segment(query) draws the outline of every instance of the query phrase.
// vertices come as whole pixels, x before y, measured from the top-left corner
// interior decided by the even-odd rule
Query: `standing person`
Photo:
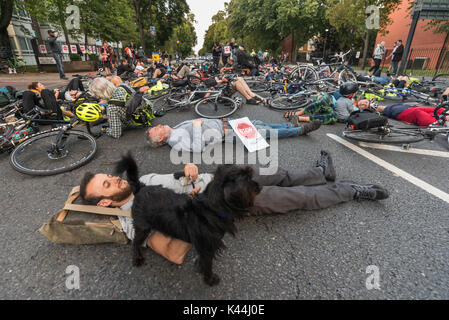
[[[107,75],[110,75],[111,71],[110,72],[109,57],[109,53],[106,40],[105,42],[104,40],[103,45],[100,50],[102,66]]]
[[[135,66],[133,64],[133,55],[131,47],[129,44],[127,44],[124,50],[126,59],[128,60],[128,64],[131,66]]]
[[[213,61],[214,66],[217,68],[218,68],[219,64],[220,56],[222,49],[218,42],[215,42],[212,49]]]
[[[393,74],[396,75],[397,75],[398,67],[400,61],[401,61],[404,50],[404,47],[402,43],[402,40],[398,40],[397,42],[397,46],[394,51],[392,59],[393,70]]]
[[[57,42],[57,38],[61,37],[61,34],[58,34],[58,36],[55,35],[55,31],[53,30],[48,30],[49,37],[48,38],[49,45],[56,63],[57,68],[60,75],[60,78],[66,80],[68,79],[65,74],[64,72],[62,60],[63,58],[60,44]]]
[[[114,51],[112,47],[112,46],[108,45],[110,46],[107,47],[108,51],[109,64],[111,68],[111,70],[115,68],[115,64],[116,64],[115,60],[115,56]]]
[[[228,41],[224,47],[223,45],[222,54],[222,62],[225,64],[228,58],[231,57],[232,52],[232,48],[229,42]]]
[[[396,42],[395,40],[394,45],[392,52],[386,59],[392,58],[391,59],[390,64],[388,69],[387,72],[387,76],[390,76],[390,72],[394,66],[393,61],[392,59],[396,51],[398,46],[397,41]]]
[[[177,63],[178,65],[180,58],[180,56],[177,50],[175,53],[176,64]]]
[[[374,66],[369,69],[369,74],[372,75],[376,73],[379,70],[381,62],[386,51],[385,46],[385,42],[383,41],[379,43],[376,48],[373,55],[374,63],[375,63]]]
[[[143,61],[145,57],[145,53],[142,46],[141,45],[137,51],[136,56],[137,60],[138,59],[142,61]]]

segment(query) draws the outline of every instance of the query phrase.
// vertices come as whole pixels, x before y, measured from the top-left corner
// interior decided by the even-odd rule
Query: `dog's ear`
[[[246,167],[242,167],[240,170],[241,173],[251,179],[253,176],[253,168],[249,166],[244,166]]]
[[[115,174],[120,175],[124,172],[128,173],[127,174],[128,181],[131,185],[135,186],[135,192],[139,189],[140,185],[138,169],[136,162],[133,157],[130,151],[129,150],[127,154],[122,156],[122,158],[117,164],[115,168]]]

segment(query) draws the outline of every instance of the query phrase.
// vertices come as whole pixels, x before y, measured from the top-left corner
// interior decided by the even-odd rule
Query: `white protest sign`
[[[269,145],[254,126],[248,118],[249,117],[245,117],[239,119],[229,120],[229,124],[230,124],[234,131],[243,143],[249,152],[259,151],[265,149],[269,147]]]

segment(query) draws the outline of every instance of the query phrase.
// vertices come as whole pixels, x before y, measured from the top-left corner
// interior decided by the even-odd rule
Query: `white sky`
[[[211,18],[220,10],[224,9],[225,0],[186,0],[189,6],[191,11],[195,16],[197,23],[195,26],[197,37],[198,38],[196,48],[195,46],[194,50],[196,54],[203,46],[204,36],[206,31],[212,22]]]

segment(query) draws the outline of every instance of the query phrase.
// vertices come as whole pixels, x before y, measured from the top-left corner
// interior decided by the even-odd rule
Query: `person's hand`
[[[198,167],[194,164],[192,163],[188,163],[190,164],[186,164],[184,168],[184,174],[187,179],[191,179],[194,183],[195,182],[198,176]]]
[[[193,189],[191,193],[189,195],[192,199],[194,195],[197,194],[201,191],[201,187],[196,187],[198,188]]]
[[[203,122],[203,120],[199,119],[195,119],[194,121],[193,119],[192,125],[195,126],[202,126]]]
[[[145,86],[139,89],[140,92],[145,92],[149,90],[150,89],[149,86]]]

